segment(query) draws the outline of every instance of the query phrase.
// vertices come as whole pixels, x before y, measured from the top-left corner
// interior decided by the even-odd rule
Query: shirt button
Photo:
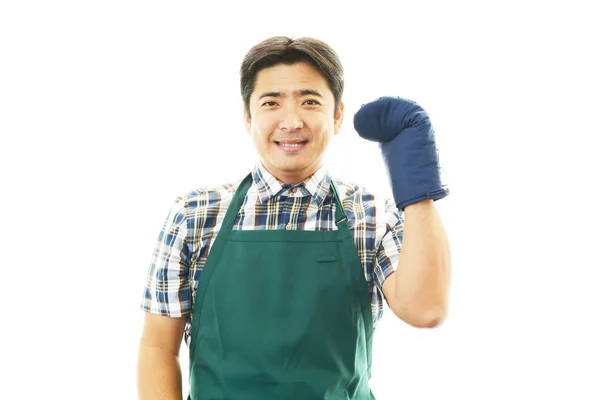
[[[286,226],[286,230],[291,230],[292,228],[292,224],[290,223],[289,222]]]
[[[297,189],[297,187],[293,187],[290,189],[290,193],[292,194],[296,193]]]

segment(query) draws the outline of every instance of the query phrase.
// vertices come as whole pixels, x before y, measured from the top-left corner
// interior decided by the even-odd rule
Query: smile
[[[295,152],[299,151],[305,147],[307,143],[307,141],[297,142],[279,142],[275,141],[276,145],[282,150],[288,152]]]

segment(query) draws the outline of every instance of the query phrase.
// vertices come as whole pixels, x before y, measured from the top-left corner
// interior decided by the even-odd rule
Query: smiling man
[[[364,139],[380,142],[395,199],[381,198],[358,185],[330,177],[322,159],[332,137],[339,133],[344,117],[342,65],[334,50],[317,39],[274,37],[257,44],[247,53],[240,70],[245,124],[261,160],[245,178],[216,187],[197,189],[176,199],[159,236],[149,271],[141,307],[146,312],[138,359],[138,390],[140,399],[182,399],[182,383],[178,357],[183,336],[190,351],[190,391],[188,399],[376,399],[369,386],[373,332],[386,302],[396,316],[412,326],[423,328],[438,326],[446,315],[450,268],[449,243],[433,202],[449,194],[440,181],[433,132],[423,111],[413,102],[397,98],[381,98],[362,107],[353,120],[357,131]],[[348,154],[348,163],[359,158],[359,154]]]
[[[332,136],[339,132],[343,117],[343,104],[335,101],[332,91],[319,71],[305,62],[290,64],[281,64],[259,71],[256,76],[254,89],[244,109],[246,127],[253,140],[264,167],[268,173],[285,183],[296,184],[313,175],[323,165],[323,156]]]

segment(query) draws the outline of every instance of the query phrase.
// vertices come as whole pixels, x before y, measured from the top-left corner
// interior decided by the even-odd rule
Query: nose
[[[289,104],[288,106],[283,108],[279,125],[279,129],[290,132],[296,131],[302,129],[303,125],[302,119],[300,114],[296,108],[295,104]]]

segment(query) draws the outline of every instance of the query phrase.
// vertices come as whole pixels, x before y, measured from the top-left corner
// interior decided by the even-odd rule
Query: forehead
[[[279,64],[269,68],[265,68],[257,73],[252,97],[260,96],[260,93],[265,91],[288,92],[298,91],[304,89],[313,89],[317,90],[325,96],[331,96],[333,99],[333,94],[329,88],[328,84],[324,77],[317,69],[306,63],[301,62],[289,65],[283,64]]]

